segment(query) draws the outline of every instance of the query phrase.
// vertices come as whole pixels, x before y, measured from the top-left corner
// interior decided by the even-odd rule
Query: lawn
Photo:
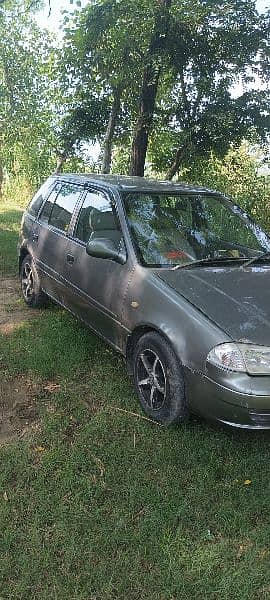
[[[165,428],[143,419],[129,378],[126,373],[124,360],[72,317],[57,307],[49,307],[0,338],[0,359],[2,392],[8,382],[16,381],[16,391],[21,382],[36,390],[35,400],[39,426],[29,433],[0,447],[0,599],[114,600],[256,599],[270,598],[270,508],[270,433],[231,430],[194,419],[184,426]],[[1,203],[0,208],[0,265],[2,276],[11,277],[16,273],[16,240],[21,214],[17,207]]]

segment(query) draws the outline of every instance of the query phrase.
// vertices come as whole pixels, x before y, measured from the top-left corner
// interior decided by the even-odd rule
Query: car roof
[[[85,184],[90,183],[100,183],[104,187],[110,188],[114,187],[122,191],[167,192],[195,192],[217,194],[218,192],[204,187],[192,185],[188,185],[180,182],[176,183],[168,181],[157,180],[135,176],[88,174],[65,173],[52,176],[57,179],[76,182]]]

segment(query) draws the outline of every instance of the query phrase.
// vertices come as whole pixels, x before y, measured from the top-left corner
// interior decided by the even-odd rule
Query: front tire
[[[28,255],[23,259],[20,270],[20,274],[21,288],[23,297],[26,304],[30,307],[36,308],[46,306],[48,302],[48,299],[44,292],[42,291],[40,281],[35,264],[32,257]]]
[[[185,395],[185,386],[183,369],[181,364],[170,345],[163,337],[156,332],[150,332],[143,335],[136,344],[133,356],[133,375],[135,387],[142,407],[147,415],[160,423],[168,425],[174,423],[186,421],[189,415],[189,411],[187,405]]]

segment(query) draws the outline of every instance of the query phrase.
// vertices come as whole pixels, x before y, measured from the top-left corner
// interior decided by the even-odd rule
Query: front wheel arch
[[[144,324],[136,327],[131,333],[128,338],[126,348],[126,356],[127,368],[129,375],[132,375],[133,370],[132,363],[132,359],[135,347],[140,338],[146,333],[157,333],[168,343],[169,343],[174,351],[171,341],[165,333],[161,330],[153,325]]]

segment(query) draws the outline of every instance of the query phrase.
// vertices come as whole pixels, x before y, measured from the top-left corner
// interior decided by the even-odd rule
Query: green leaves
[[[49,98],[51,70],[51,42],[47,32],[41,32],[27,7],[31,5],[20,1],[15,5],[11,1],[8,5],[10,10],[3,13],[0,20],[0,157],[6,172],[20,177],[23,173],[32,181],[36,181],[45,176],[51,168],[49,165],[52,145],[52,106]],[[34,8],[38,3],[33,3]]]
[[[269,67],[266,48],[267,27],[265,18],[257,13],[252,0],[233,0],[217,3],[213,1],[186,0],[180,3],[172,2],[167,19],[163,2],[151,2],[147,0],[134,4],[124,0],[99,0],[95,4],[90,3],[65,26],[64,51],[61,56],[63,86],[75,97],[82,98],[82,89],[87,103],[87,89],[100,100],[106,97],[109,105],[112,100],[112,90],[120,84],[122,89],[119,124],[114,133],[114,143],[129,143],[132,130],[140,112],[139,99],[142,93],[143,73],[148,70],[148,87],[159,81],[153,115],[152,133],[154,140],[161,123],[164,135],[162,145],[170,152],[162,158],[160,148],[151,146],[151,155],[157,167],[161,158],[162,163],[172,161],[173,151],[183,144],[187,147],[186,157],[214,150],[223,155],[232,141],[239,141],[243,135],[247,135],[251,123],[263,136],[267,125],[263,115],[262,105],[265,101],[258,96],[252,100],[246,96],[239,103],[231,97],[231,86],[240,78],[252,78],[254,74],[260,72],[260,76],[269,77]],[[173,130],[175,134],[173,147],[168,148],[168,141]],[[69,106],[68,94],[64,95]],[[155,28],[160,33],[154,36]]]
[[[175,0],[142,0],[136,3],[128,0],[97,0],[86,4],[76,0],[70,1],[70,9],[64,12],[62,22],[63,40],[59,49],[54,48],[51,39],[37,28],[31,14],[43,3],[28,0],[0,0],[0,153],[4,158],[9,170],[17,171],[18,162],[33,164],[33,169],[50,170],[53,155],[59,151],[72,155],[78,155],[83,144],[98,141],[102,144],[109,138],[117,157],[116,147],[121,148],[121,170],[126,170],[133,132],[138,129],[139,116],[143,126],[149,125],[150,144],[147,157],[157,172],[164,171],[171,167],[177,154],[176,172],[194,160],[213,152],[223,157],[231,143],[239,143],[244,136],[249,139],[256,133],[263,141],[269,129],[267,92],[254,92],[259,77],[268,85],[270,74],[269,53],[267,43],[269,24],[266,16],[257,14],[253,0],[232,0],[217,3],[213,0],[184,0],[180,3]],[[151,109],[142,110],[140,102],[152,88]],[[237,98],[232,96],[232,88],[240,79],[244,90]],[[113,117],[115,90],[120,91],[117,107]]]

